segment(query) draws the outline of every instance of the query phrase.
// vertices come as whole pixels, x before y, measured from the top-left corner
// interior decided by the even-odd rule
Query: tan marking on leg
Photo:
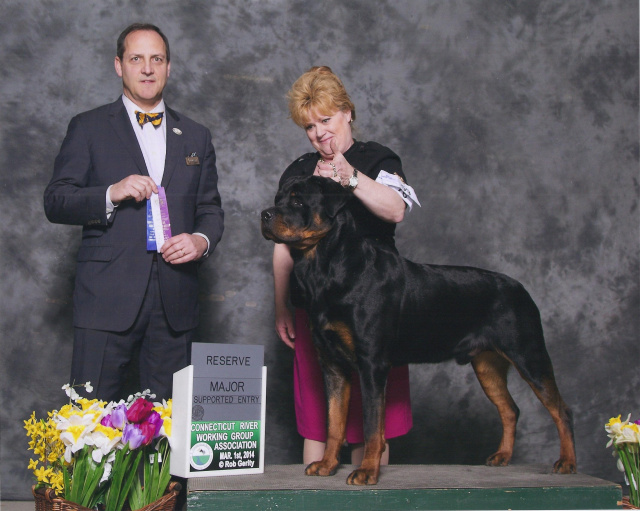
[[[350,353],[355,353],[355,346],[351,329],[344,323],[337,321],[338,322],[329,323],[323,327],[324,329],[333,331],[337,334],[341,341],[343,345],[347,348]]]
[[[479,381],[485,393],[491,402],[496,406],[502,423],[503,432],[498,450],[487,459],[487,464],[495,466],[506,465],[510,462],[513,453],[517,423],[519,411],[507,387],[507,375],[510,364],[508,360],[497,353],[490,351],[482,351],[473,358],[472,365]]]
[[[345,434],[351,386],[350,382],[341,379],[341,387],[329,396],[328,401],[328,422],[327,441],[326,446],[322,460],[309,464],[305,471],[305,475],[316,475],[325,476],[334,475],[339,464],[339,455],[345,439]]]
[[[386,448],[385,429],[385,402],[383,400],[380,412],[378,418],[378,423],[375,433],[368,438],[365,439],[364,454],[362,462],[359,468],[353,471],[347,478],[347,484],[354,485],[375,485],[378,481],[380,470],[380,463],[382,455]]]
[[[571,411],[562,398],[557,387],[554,376],[543,381],[542,385],[542,389],[538,389],[532,384],[528,382],[534,392],[549,412],[556,426],[560,441],[560,458],[554,463],[554,472],[566,474],[577,472],[577,463],[573,427],[573,420]]]

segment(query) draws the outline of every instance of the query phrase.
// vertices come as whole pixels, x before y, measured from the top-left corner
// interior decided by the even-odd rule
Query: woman
[[[349,202],[357,225],[363,235],[394,248],[395,224],[403,220],[406,206],[413,204],[403,191],[406,187],[399,157],[389,149],[374,142],[357,142],[352,137],[351,123],[355,120],[355,108],[339,78],[327,66],[311,68],[294,83],[288,94],[290,115],[293,121],[304,130],[316,152],[303,155],[287,167],[279,183],[290,177],[312,174],[334,180],[350,190],[358,200]],[[294,393],[298,431],[304,438],[303,462],[307,464],[322,459],[326,440],[326,402],[322,374],[311,339],[306,313],[300,309],[295,310],[295,323],[287,304],[290,292],[290,278],[293,262],[288,246],[276,243],[273,257],[276,327],[279,337],[291,348],[295,347],[294,370]],[[406,434],[412,426],[407,365],[390,371],[386,393],[386,438],[392,438]],[[362,407],[359,380],[356,374],[353,380],[346,435],[347,442],[352,445],[351,463],[360,465],[363,455]],[[388,444],[381,463],[388,463],[389,451]],[[392,184],[388,187],[375,179]]]

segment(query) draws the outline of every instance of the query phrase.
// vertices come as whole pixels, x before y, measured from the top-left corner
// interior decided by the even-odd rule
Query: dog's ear
[[[353,197],[353,194],[331,179],[321,178],[321,182],[323,197],[323,206],[326,213],[330,218],[334,218]]]

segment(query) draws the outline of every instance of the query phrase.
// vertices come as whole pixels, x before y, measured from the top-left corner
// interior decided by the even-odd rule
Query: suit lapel
[[[124,148],[130,153],[138,168],[141,174],[149,176],[144,159],[144,158],[127,112],[121,98],[112,104],[109,113],[109,122],[120,139]]]
[[[181,157],[184,157],[182,149],[183,148],[181,124],[180,119],[177,113],[165,106],[166,132],[166,149],[165,166],[162,181],[162,186],[166,188],[169,184],[176,168],[176,166]]]

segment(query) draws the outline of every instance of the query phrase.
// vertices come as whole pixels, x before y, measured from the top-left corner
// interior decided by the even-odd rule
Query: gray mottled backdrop
[[[0,4],[1,132],[0,192],[2,196],[0,403],[2,499],[28,498],[31,481],[23,418],[63,404],[61,385],[68,381],[72,338],[72,291],[80,228],[48,224],[43,213],[42,194],[71,116],[115,99],[122,89],[113,67],[116,35],[130,22],[144,20],[161,25],[172,43],[172,74],[165,98],[170,105],[211,128],[219,159],[220,186],[226,217],[226,233],[214,256],[203,266],[201,340],[214,342],[264,344],[269,372],[266,462],[272,464],[301,462],[301,439],[296,434],[292,398],[292,354],[276,337],[273,326],[271,243],[261,239],[258,212],[272,202],[280,174],[289,162],[309,148],[304,133],[287,118],[285,94],[292,82],[311,65],[329,64],[343,79],[358,109],[357,138],[385,143],[398,153],[424,207],[409,214],[397,231],[400,251],[415,261],[472,265],[504,272],[523,282],[539,305],[560,389],[574,411],[579,470],[620,482],[602,425],[612,416],[632,412],[639,418],[639,361],[638,6],[637,0],[376,0],[313,2],[287,0],[161,1],[69,1],[5,0]],[[495,449],[501,432],[497,414],[483,394],[470,368],[449,364],[411,368],[415,430],[391,444],[392,462],[478,464]],[[554,424],[530,391],[514,373],[511,388],[522,411],[514,463],[554,463],[559,452]]]

